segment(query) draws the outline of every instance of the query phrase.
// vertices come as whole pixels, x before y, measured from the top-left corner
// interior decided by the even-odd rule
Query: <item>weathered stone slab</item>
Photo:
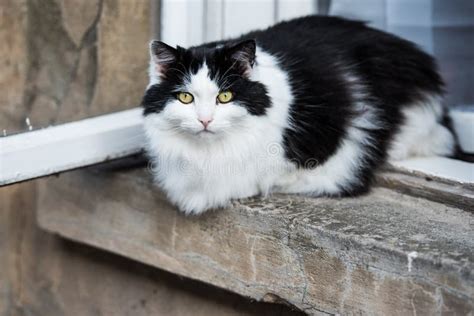
[[[323,313],[395,315],[452,313],[465,315],[473,312],[474,306],[474,246],[473,213],[381,188],[374,189],[372,193],[360,198],[334,199],[276,195],[265,199],[257,198],[234,203],[231,208],[205,214],[199,217],[186,217],[177,212],[151,183],[151,177],[146,169],[114,170],[96,167],[42,180],[39,192],[39,223],[44,228],[68,238],[114,252],[133,259],[188,277],[206,282],[260,300],[274,301],[282,299],[311,314]]]
[[[23,183],[0,188],[0,316],[83,316],[116,315],[147,316],[154,315],[177,316],[229,316],[302,315],[295,310],[283,305],[254,302],[232,293],[160,270],[120,256],[87,246],[68,241],[39,228],[36,221],[37,193],[35,181]]]

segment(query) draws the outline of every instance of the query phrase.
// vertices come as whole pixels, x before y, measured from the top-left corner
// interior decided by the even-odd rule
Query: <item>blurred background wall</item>
[[[0,13],[0,92],[0,127],[9,134],[23,130],[27,127],[24,119],[29,118],[32,125],[37,128],[75,120],[91,116],[129,108],[139,105],[147,80],[146,72],[148,61],[147,45],[151,35],[151,21],[150,0],[86,0],[1,0]]]
[[[332,0],[328,14],[339,15],[369,21],[372,26],[390,32],[417,43],[422,49],[435,56],[438,62],[443,76],[447,84],[447,92],[446,103],[450,106],[470,105],[474,112],[474,89],[472,89],[474,78],[474,1],[470,0],[362,0],[355,1],[348,0]]]

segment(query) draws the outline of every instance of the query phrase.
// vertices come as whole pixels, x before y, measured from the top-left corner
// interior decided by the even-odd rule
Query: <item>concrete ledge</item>
[[[385,188],[375,188],[371,194],[360,198],[332,199],[277,195],[264,199],[257,198],[234,203],[232,208],[195,217],[186,217],[176,212],[157,189],[152,186],[150,176],[144,168],[112,170],[95,167],[41,180],[38,219],[41,227],[64,237],[101,248],[183,276],[209,283],[258,300],[287,302],[311,314],[337,313],[399,315],[449,314],[466,315],[474,313],[474,215],[470,212],[396,192]]]

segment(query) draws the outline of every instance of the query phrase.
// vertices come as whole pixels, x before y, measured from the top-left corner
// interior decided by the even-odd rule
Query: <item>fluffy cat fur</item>
[[[452,155],[456,141],[444,122],[445,110],[442,104],[443,83],[433,59],[410,42],[371,28],[361,22],[333,17],[310,16],[280,23],[265,30],[251,32],[239,38],[205,44],[187,49],[170,47],[156,40],[151,43],[150,81],[143,99],[145,130],[148,142],[147,150],[154,163],[154,177],[171,201],[188,214],[226,206],[231,200],[275,192],[305,194],[313,196],[337,196],[356,195],[367,191],[376,170],[388,159],[396,160],[413,156]],[[231,91],[235,97],[230,103],[220,104],[216,98],[221,91]],[[193,103],[183,104],[176,97],[181,91],[194,95]]]

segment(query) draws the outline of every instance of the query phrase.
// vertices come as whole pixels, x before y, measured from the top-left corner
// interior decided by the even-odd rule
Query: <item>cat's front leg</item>
[[[272,192],[277,193],[298,193],[301,188],[302,183],[301,182],[301,178],[300,173],[298,170],[294,170],[296,171],[289,172],[282,175],[276,179],[272,189]]]
[[[286,174],[282,176],[276,181],[272,191],[276,193],[301,194],[309,195],[314,197],[332,195],[341,195],[341,190],[336,180],[332,177],[321,173],[321,170],[307,169],[300,169]]]

